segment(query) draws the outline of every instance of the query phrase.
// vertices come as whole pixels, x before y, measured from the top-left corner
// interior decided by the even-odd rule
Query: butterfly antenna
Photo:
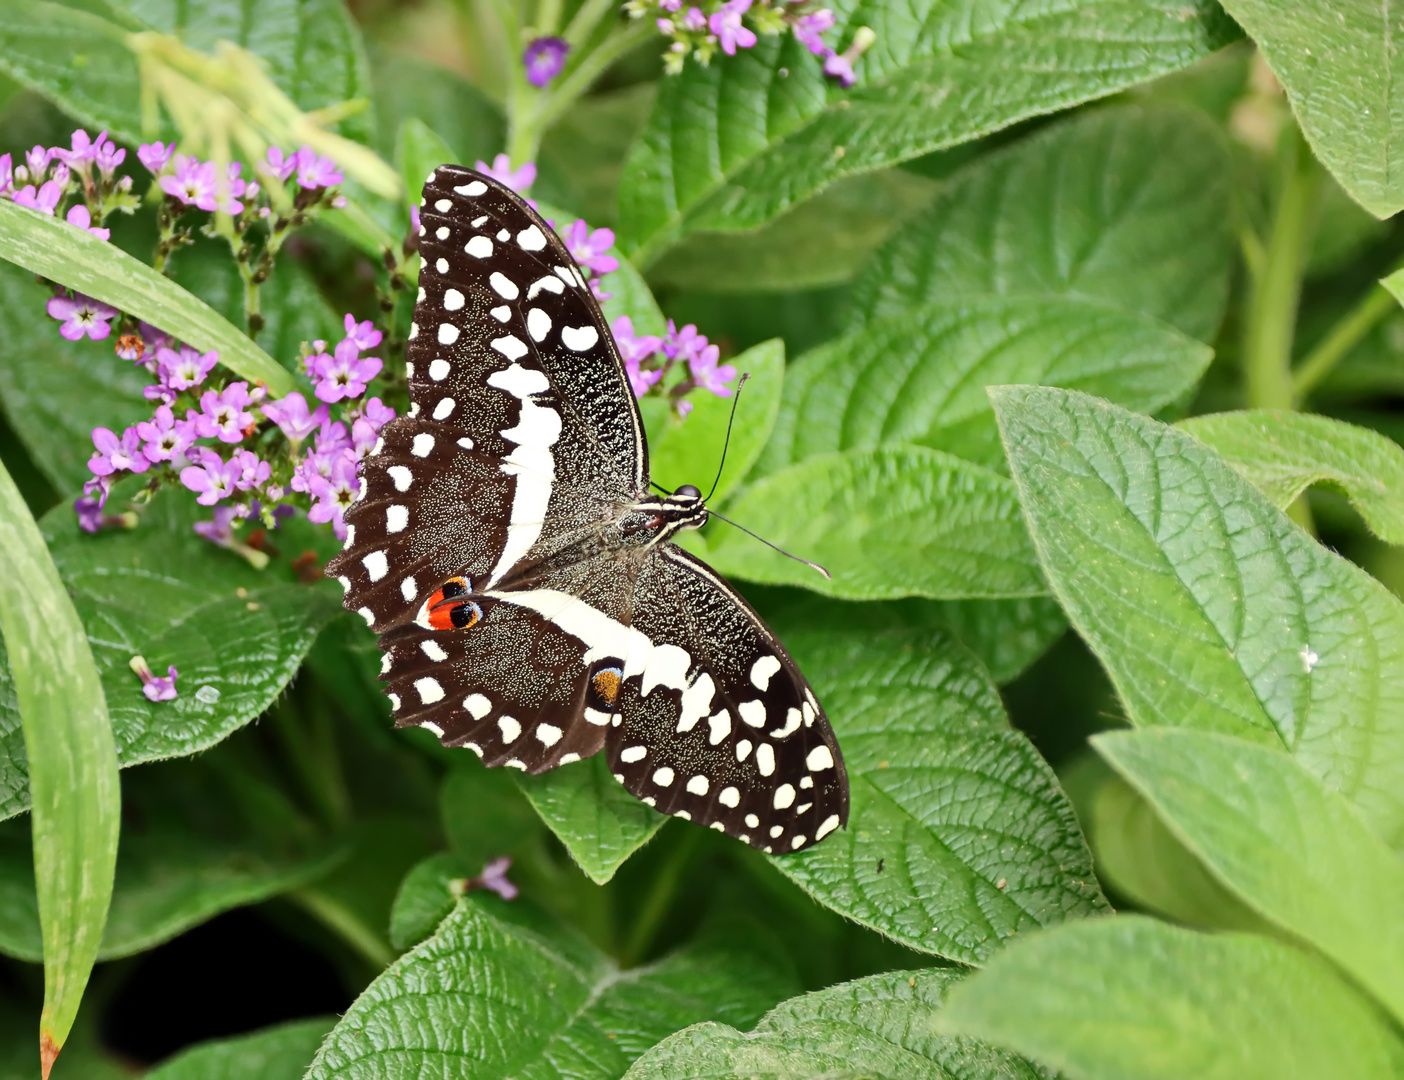
[[[733,403],[728,423],[721,459],[716,476],[710,490],[703,502],[709,501],[717,488],[723,471],[733,425],[742,388],[751,375],[747,372],[740,376],[733,399]]]
[[[729,524],[783,555],[798,562],[810,567],[819,573],[827,580],[831,580],[831,575],[824,567],[817,563],[797,556],[713,510],[709,509],[708,514]]]

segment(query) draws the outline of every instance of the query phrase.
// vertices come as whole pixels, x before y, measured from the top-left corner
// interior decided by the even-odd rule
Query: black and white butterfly
[[[347,546],[326,568],[344,587],[347,601],[381,637],[382,671],[398,726],[418,725],[496,765],[537,773],[605,751],[611,772],[630,792],[661,811],[721,830],[767,852],[799,851],[846,823],[849,799],[844,762],[823,710],[792,658],[746,602],[708,566],[669,541],[678,529],[700,527],[708,517],[700,491],[690,485],[662,498],[651,493],[642,419],[606,321],[572,258],[547,223],[509,189],[477,172],[445,164],[428,177],[421,206],[420,287],[407,349],[411,412],[389,424],[361,471],[362,497],[346,512]]]

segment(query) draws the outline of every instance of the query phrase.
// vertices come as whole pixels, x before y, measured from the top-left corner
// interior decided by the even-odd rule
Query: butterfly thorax
[[[668,540],[680,530],[700,528],[709,518],[703,497],[697,488],[687,485],[670,495],[655,499],[643,499],[630,506],[621,524],[621,533],[626,537],[637,538],[646,547],[651,548]]]

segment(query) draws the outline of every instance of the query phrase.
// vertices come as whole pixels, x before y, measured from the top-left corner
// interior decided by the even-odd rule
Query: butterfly
[[[546,221],[510,189],[476,171],[445,164],[428,176],[420,209],[421,278],[406,350],[411,409],[387,425],[361,467],[360,498],[346,511],[346,547],[326,567],[345,590],[345,602],[380,636],[382,674],[397,726],[417,725],[495,765],[539,773],[604,751],[613,777],[646,804],[777,854],[803,849],[847,823],[849,796],[844,760],[823,709],[789,653],[742,597],[705,563],[670,541],[679,530],[704,525],[709,513],[697,487],[651,494],[644,425],[608,324],[569,252]]]

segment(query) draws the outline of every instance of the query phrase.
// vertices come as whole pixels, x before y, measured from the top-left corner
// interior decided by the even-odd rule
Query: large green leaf
[[[103,683],[121,766],[184,755],[212,746],[265,710],[292,677],[320,628],[341,611],[339,590],[329,582],[301,585],[288,563],[307,549],[326,557],[336,547],[329,531],[296,518],[268,538],[283,554],[264,571],[255,571],[240,556],[207,543],[192,531],[192,523],[207,515],[186,491],[171,491],[158,496],[145,511],[139,528],[91,535],[80,532],[71,507],[62,504],[44,517],[42,526],[60,574],[85,625]],[[0,783],[0,816],[9,817],[28,806],[23,749],[13,718],[0,709]],[[159,673],[173,663],[180,671],[177,700],[150,703],[128,665],[132,655],[143,655]]]
[[[1017,933],[1106,910],[1074,812],[1050,769],[1023,734],[1010,729],[996,688],[968,652],[938,631],[829,631],[792,634],[786,643],[810,677],[839,738],[850,782],[851,808],[848,826],[807,851],[773,860],[779,868],[827,906],[914,949],[981,964]]]
[[[323,1038],[335,1023],[335,1017],[319,1017],[289,1022],[245,1035],[201,1043],[182,1051],[145,1075],[146,1080],[300,1080]]]
[[[1392,4],[1365,4],[1357,0],[1325,5],[1284,5],[1266,0],[1226,0],[1224,7],[1249,32],[1288,95],[1299,123],[1314,151],[1348,193],[1379,218],[1387,218],[1404,207],[1404,183],[1394,162],[1404,141],[1404,105],[1395,76],[1404,70],[1404,56],[1400,42],[1404,21]]]
[[[962,978],[960,973],[943,970],[889,972],[835,986],[782,1003],[748,1033],[717,1023],[700,1024],[675,1033],[645,1054],[626,1074],[626,1080],[737,1080],[763,1077],[767,1080],[812,1080],[817,1077],[874,1080],[1044,1080],[1047,1072],[1012,1055],[970,1040],[936,1034],[930,1020],[941,1009],[946,992]]]
[[[45,993],[37,1047],[46,1076],[70,1031],[95,961],[110,902],[120,823],[120,793],[110,711],[83,625],[40,531],[6,469],[0,466],[0,619],[16,697],[33,794],[32,851],[37,891],[37,912],[42,931]]]
[[[811,458],[773,473],[744,489],[727,508],[728,516],[782,548],[825,565],[833,576],[830,581],[722,523],[710,527],[703,556],[720,572],[738,578],[772,584],[797,584],[830,595],[852,599],[1008,597],[1037,596],[1046,590],[1009,480],[990,470],[939,451],[915,445],[845,451]]]
[[[0,200],[0,257],[82,293],[112,305],[204,351],[215,349],[223,365],[245,379],[264,382],[273,396],[280,397],[292,390],[292,375],[213,309],[150,267],[90,233],[7,200]]]
[[[307,1075],[309,1080],[356,1080],[435,1074],[467,1080],[514,1077],[614,1080],[634,1058],[675,1029],[707,1019],[748,1026],[794,987],[793,980],[774,965],[762,940],[737,925],[645,967],[622,971],[588,944],[519,907],[515,909],[493,898],[463,900],[434,936],[401,958],[361,995],[326,1040]]]
[[[1013,387],[991,393],[1017,486],[1045,572],[1070,619],[1106,667],[1134,724],[1176,726],[1223,732],[1291,750],[1311,773],[1356,801],[1378,832],[1395,848],[1404,842],[1404,606],[1372,577],[1318,545],[1219,457],[1185,433],[1078,393],[1050,388]]]
[[[911,221],[880,250],[857,284],[850,318],[852,328],[933,305],[989,296],[1062,296],[1092,300],[1159,319],[1196,338],[1212,341],[1226,304],[1236,236],[1231,164],[1218,128],[1198,110],[1126,106],[1083,113],[981,159],[954,177],[931,208]]]
[[[222,747],[210,755],[186,761],[151,766],[126,774],[123,796],[124,825],[118,849],[112,904],[97,957],[113,959],[146,950],[230,908],[260,901],[325,873],[344,852],[323,841],[285,796],[267,782],[238,769],[237,760]],[[0,953],[37,962],[42,955],[26,820],[13,820],[0,827]]]
[[[1111,733],[1095,738],[1096,749],[1148,800],[1167,825],[1227,887],[1273,922],[1337,962],[1399,1018],[1404,1015],[1404,925],[1397,902],[1404,893],[1404,864],[1364,823],[1346,798],[1326,789],[1287,755],[1238,740],[1201,732],[1165,730]]]
[[[1213,356],[1211,349],[1150,318],[1083,301],[990,297],[952,306],[935,306],[875,323],[805,354],[788,370],[780,417],[758,468],[765,473],[822,453],[896,443],[927,445],[985,465],[1003,466],[1003,455],[985,387],[994,384],[1049,384],[1084,390],[1139,411],[1152,412],[1189,392]]]
[[[1404,1066],[1404,1042],[1374,1004],[1316,956],[1263,937],[1234,933],[1204,935],[1140,917],[1125,916],[1059,927],[1012,948],[952,992],[945,1008],[934,1018],[938,1030],[983,1039],[1040,1061],[1077,1080],[1315,1080],[1325,1077],[1396,1077]]]
[[[862,24],[876,31],[877,43],[858,64],[859,86],[844,91],[821,75],[820,63],[790,36],[762,37],[757,46],[704,67],[690,62],[678,77],[664,81],[649,124],[630,156],[620,193],[623,246],[642,265],[687,232],[753,229],[835,181],[959,143],[1028,117],[1094,98],[1192,62],[1230,40],[1235,32],[1216,5],[1116,0],[1041,1],[1015,9],[986,0],[973,9],[924,0],[915,4],[879,6],[843,0],[833,38],[844,44]]]
[[[1280,508],[1285,509],[1311,484],[1326,483],[1341,487],[1374,533],[1392,544],[1404,544],[1404,448],[1378,432],[1317,415],[1271,410],[1255,410],[1196,417],[1181,422],[1179,426],[1215,450]]]

